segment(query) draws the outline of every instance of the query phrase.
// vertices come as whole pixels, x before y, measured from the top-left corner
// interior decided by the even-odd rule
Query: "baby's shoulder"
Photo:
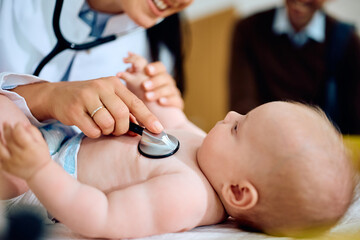
[[[179,143],[179,148],[177,152],[171,156],[166,158],[160,159],[158,161],[152,160],[153,164],[155,164],[160,171],[156,174],[178,174],[180,179],[193,177],[198,179],[202,179],[205,177],[201,171],[197,162],[197,151],[202,143],[203,137],[188,131],[184,130],[172,130],[167,132],[168,134],[178,139]]]
[[[187,151],[190,151],[194,149],[195,148],[196,149],[200,147],[205,136],[205,134],[202,134],[198,132],[194,132],[189,130],[179,129],[175,129],[177,130],[171,130],[167,131],[167,133],[175,137],[179,140],[180,144],[180,147],[184,147]]]
[[[197,151],[201,145],[203,140],[203,138],[201,135],[195,134],[189,131],[185,130],[172,130],[167,133],[177,138],[179,142],[179,148],[177,152],[171,157],[174,161],[181,163],[179,164],[184,164],[188,167],[191,172],[196,169],[199,169],[197,162]],[[197,170],[197,174],[199,174]]]

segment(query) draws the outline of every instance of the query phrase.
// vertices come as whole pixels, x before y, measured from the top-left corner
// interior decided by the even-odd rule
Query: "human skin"
[[[182,145],[175,155],[162,159],[149,159],[140,155],[137,150],[138,137],[121,136],[117,137],[103,137],[96,139],[85,138],[82,142],[78,155],[78,180],[74,179],[50,158],[46,144],[37,128],[25,123],[18,123],[13,127],[4,124],[5,145],[0,143],[1,167],[12,174],[25,180],[27,185],[35,194],[48,211],[60,221],[74,231],[89,237],[123,238],[140,237],[163,233],[184,231],[198,226],[218,223],[226,217],[220,197],[228,204],[227,199],[229,195],[232,202],[242,209],[250,209],[258,203],[257,189],[249,183],[247,172],[260,164],[252,164],[251,159],[259,160],[259,156],[254,154],[254,147],[262,147],[269,151],[268,147],[258,143],[264,138],[264,132],[259,134],[259,125],[264,129],[270,129],[266,124],[270,122],[270,126],[284,117],[276,114],[285,109],[290,110],[287,103],[276,102],[258,107],[245,116],[232,112],[228,113],[224,120],[219,122],[206,137],[204,133],[189,122],[178,108],[164,108],[155,103],[149,105],[150,109],[163,118],[169,133],[177,137]],[[271,168],[271,162],[265,162],[260,166],[263,170]],[[290,111],[289,116],[294,113]]]
[[[296,31],[301,31],[311,20],[315,12],[323,7],[324,3],[328,0],[285,0],[285,2],[289,18],[292,25]]]
[[[220,121],[211,129],[197,153],[198,162],[200,167],[220,197],[225,206],[229,206],[229,209],[247,210],[258,204],[259,198],[259,189],[254,185],[259,185],[268,175],[268,171],[273,169],[273,165],[277,162],[277,154],[284,152],[284,149],[293,149],[293,145],[301,145],[300,134],[296,132],[303,131],[297,124],[300,118],[302,122],[301,126],[306,126],[305,129],[312,127],[311,123],[319,120],[311,115],[306,117],[306,112],[302,111],[302,107],[290,103],[282,102],[273,102],[261,105],[245,115],[232,111],[227,114],[224,120]],[[229,215],[234,213],[228,210]],[[222,162],[217,160],[222,158]],[[237,169],[235,172],[231,169]]]
[[[43,82],[19,86],[11,90],[24,97],[32,114],[40,121],[51,119],[56,119],[67,125],[75,125],[86,135],[92,138],[96,138],[102,135],[113,135],[118,136],[127,132],[129,125],[129,116],[132,115],[149,130],[155,133],[161,132],[164,128],[155,115],[151,113],[145,104],[123,86],[121,85],[116,77],[107,77],[92,80],[77,82],[61,82],[55,83]],[[124,12],[138,24],[146,28],[150,27],[156,23],[160,18],[168,16],[181,10],[191,4],[192,0],[177,0],[167,1],[165,10],[160,11],[152,1],[144,0],[123,0],[109,1],[105,0],[103,1],[88,1],[91,7],[97,10],[117,13]],[[173,99],[172,95],[178,92],[172,88],[172,85],[156,85],[157,80],[171,77],[166,72],[161,64],[153,64],[148,66],[149,83],[153,81],[156,88],[150,88],[146,90],[154,93],[148,100],[159,100],[164,105],[173,105]],[[98,111],[93,119],[90,116],[94,110],[103,105],[105,107]],[[162,82],[171,82],[166,79]]]
[[[140,155],[137,150],[138,137],[123,136],[119,137],[102,137],[98,139],[85,138],[82,142],[78,156],[78,181],[69,176],[65,171],[54,162],[50,158],[46,144],[36,128],[28,124],[19,123],[12,127],[4,125],[4,136],[6,140],[7,149],[11,149],[7,154],[4,150],[4,146],[0,147],[0,158],[2,162],[2,168],[26,180],[27,184],[51,214],[74,231],[89,237],[124,238],[133,237],[139,237],[170,232],[175,232],[187,230],[197,226],[218,223],[226,216],[221,203],[206,178],[198,167],[196,159],[196,152],[204,137],[204,133],[188,122],[180,110],[173,108],[167,108],[163,115],[170,121],[165,121],[175,125],[165,125],[170,128],[177,128],[168,131],[179,139],[182,145],[176,154],[167,158],[154,160],[146,158]],[[155,108],[149,107],[156,112],[159,105],[152,103]],[[8,153],[12,156],[7,158]]]
[[[329,154],[339,161],[344,160],[343,150],[339,136],[324,116],[302,105],[284,102],[272,102],[259,106],[245,115],[230,111],[224,120],[218,122],[207,135],[188,121],[182,111],[178,108],[161,106],[155,102],[149,102],[148,106],[162,121],[170,133],[180,140],[180,150],[174,155],[167,158],[154,160],[141,156],[136,149],[140,137],[132,138],[128,136],[114,137],[102,137],[98,139],[83,138],[78,155],[78,180],[73,179],[50,158],[46,144],[37,129],[29,125],[28,121],[22,121],[25,117],[21,112],[11,111],[15,126],[4,125],[3,142],[0,146],[0,156],[2,169],[26,181],[25,187],[31,189],[50,213],[74,231],[89,237],[123,238],[140,237],[163,233],[183,231],[198,226],[217,223],[226,217],[224,206],[230,216],[237,217],[237,212],[250,210],[256,206],[264,206],[260,202],[269,201],[261,187],[272,181],[265,189],[270,192],[276,192],[280,183],[274,184],[273,179],[283,182],[299,172],[309,172],[308,166],[279,164],[278,160],[286,156],[301,155],[305,150],[316,155],[316,164],[311,166],[316,176],[320,176],[315,166],[321,166],[322,170],[326,169],[325,162],[329,160],[324,154]],[[323,207],[322,194],[330,196],[332,212],[337,208],[336,216],[325,217],[324,221],[334,221],[343,214],[349,201],[342,199],[350,196],[351,188],[342,189],[351,176],[350,171],[335,180],[331,173],[340,171],[330,163],[328,171],[322,174],[327,177],[325,185],[317,184],[318,180],[310,181],[311,189],[316,193],[311,202]],[[141,85],[148,78],[142,69],[147,63],[140,56],[132,55],[125,59],[134,66],[132,70],[120,74],[130,89],[140,98],[145,95]],[[15,105],[6,98],[0,98],[1,105],[8,109]],[[11,191],[12,185],[5,187],[9,192],[6,196],[21,194],[20,182],[17,191]],[[283,213],[282,218],[291,219],[294,207]],[[262,229],[266,232],[277,235],[279,229]],[[296,218],[295,223],[296,231],[301,232],[301,226]],[[286,221],[281,226],[282,230],[292,226]],[[302,182],[303,174],[298,174],[295,182]],[[301,206],[295,203],[300,212],[310,205]],[[305,218],[304,227],[314,222]],[[291,180],[287,187],[294,189],[294,184]],[[276,174],[276,169],[290,175]],[[269,208],[270,216],[275,209]],[[323,149],[332,149],[331,154]],[[335,134],[325,134],[333,130]]]
[[[0,199],[9,199],[17,196],[23,193],[28,190],[28,186],[24,180],[9,174],[6,172],[1,170],[1,163],[0,165],[0,174],[1,192]],[[29,120],[26,117],[16,105],[10,101],[6,96],[0,95],[1,111],[0,118],[1,130],[2,128],[2,124],[7,121],[15,124],[19,122],[27,124],[30,124]],[[3,134],[1,134],[1,140],[3,140]]]
[[[157,101],[158,104],[164,106],[170,106],[182,109],[184,108],[184,102],[182,98],[179,90],[176,85],[175,81],[167,71],[163,63],[159,62],[155,62],[149,63],[144,59],[129,51],[129,56],[124,58],[124,63],[130,63],[133,65],[127,69],[126,72],[133,73],[137,72],[141,68],[144,74],[144,79],[137,87],[142,89],[144,91],[139,93],[144,101],[152,102]],[[118,72],[116,76],[120,78],[122,77],[122,72]]]
[[[104,137],[97,139],[86,138],[82,141],[78,156],[78,181],[69,176],[63,169],[50,159],[47,147],[38,130],[28,124],[19,123],[12,127],[5,125],[4,130],[5,145],[0,144],[0,157],[3,169],[23,179],[51,214],[74,231],[89,237],[101,237],[116,238],[139,237],[162,233],[183,231],[198,226],[217,223],[227,217],[218,196],[235,204],[242,209],[250,209],[258,203],[257,189],[248,180],[247,172],[260,164],[253,165],[251,159],[260,159],[255,153],[259,146],[269,150],[269,145],[258,144],[270,142],[264,138],[264,134],[272,136],[278,131],[270,132],[276,122],[284,121],[297,112],[297,108],[291,107],[289,103],[276,102],[258,107],[245,116],[231,112],[211,130],[207,136],[188,121],[180,109],[160,106],[155,101],[147,105],[162,121],[170,133],[180,140],[181,147],[176,154],[167,158],[155,160],[146,158],[140,155],[137,150],[138,137],[134,138],[128,136],[114,137]],[[122,75],[131,89],[140,97],[143,91],[139,86],[146,79],[146,75],[136,70],[132,73],[128,72]],[[262,169],[270,169],[271,162],[261,164]],[[132,62],[138,61],[137,57],[131,56],[127,61]],[[289,113],[283,115],[284,110]]]
[[[148,28],[154,25],[158,20],[160,18],[166,17],[171,15],[182,10],[191,4],[194,0],[161,0],[161,6],[160,6],[152,0],[104,0],[100,1],[96,0],[88,0],[89,5],[96,10],[111,13],[118,13],[125,12],[139,25]]]

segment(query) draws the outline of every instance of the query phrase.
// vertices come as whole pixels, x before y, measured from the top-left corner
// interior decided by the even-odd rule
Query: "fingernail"
[[[152,88],[153,84],[151,81],[145,81],[144,84],[145,89],[150,90]]]
[[[148,72],[151,74],[153,74],[155,70],[155,68],[151,65],[146,66],[148,67]]]
[[[147,96],[145,97],[149,100],[152,100],[153,99],[155,95],[154,96],[154,92],[148,92],[144,94]]]
[[[162,96],[159,100],[160,103],[165,104],[168,102],[167,98],[163,97]]]
[[[159,121],[155,121],[154,124],[155,129],[159,132],[163,131],[164,129],[162,125]]]

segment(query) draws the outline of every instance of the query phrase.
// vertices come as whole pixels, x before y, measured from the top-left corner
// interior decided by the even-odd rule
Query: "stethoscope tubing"
[[[48,55],[44,57],[37,67],[33,74],[33,75],[38,76],[45,65],[58,54],[63,51],[67,49],[79,51],[82,50],[86,50],[100,45],[109,42],[113,41],[118,37],[115,34],[100,38],[90,42],[81,44],[77,44],[70,42],[66,40],[61,32],[60,25],[60,17],[63,4],[63,0],[56,0],[54,11],[52,25],[53,23],[53,28],[57,41],[56,45]]]

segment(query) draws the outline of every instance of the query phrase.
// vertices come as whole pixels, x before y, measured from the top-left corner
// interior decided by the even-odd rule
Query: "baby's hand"
[[[172,77],[167,71],[164,65],[160,62],[156,62],[148,64],[145,58],[142,57],[133,53],[129,53],[129,57],[125,58],[124,62],[133,64],[130,68],[128,68],[126,72],[117,74],[117,77],[124,79],[128,84],[129,89],[135,93],[139,97],[149,102],[156,101],[161,105],[166,106],[171,106],[183,109],[184,103],[181,94],[176,85],[175,81]]]
[[[143,83],[149,80],[149,78],[145,73],[144,69],[147,64],[147,60],[141,56],[129,52],[129,56],[127,58],[123,58],[125,63],[129,63],[132,65],[124,72],[119,72],[116,76],[122,79],[127,83],[127,87],[141,99],[146,99],[144,94]]]
[[[51,160],[46,142],[43,138],[41,132],[36,127],[29,124],[18,123],[13,127],[6,123],[3,125],[3,132],[4,142],[0,141],[0,160],[2,169],[18,177],[28,180],[40,169],[50,162]]]
[[[129,52],[128,55],[129,53],[128,57],[124,58],[124,63],[130,63],[131,65],[131,67],[126,70],[127,72],[132,73],[141,73],[145,74],[145,68],[148,63],[148,61],[143,57],[139,55]]]

